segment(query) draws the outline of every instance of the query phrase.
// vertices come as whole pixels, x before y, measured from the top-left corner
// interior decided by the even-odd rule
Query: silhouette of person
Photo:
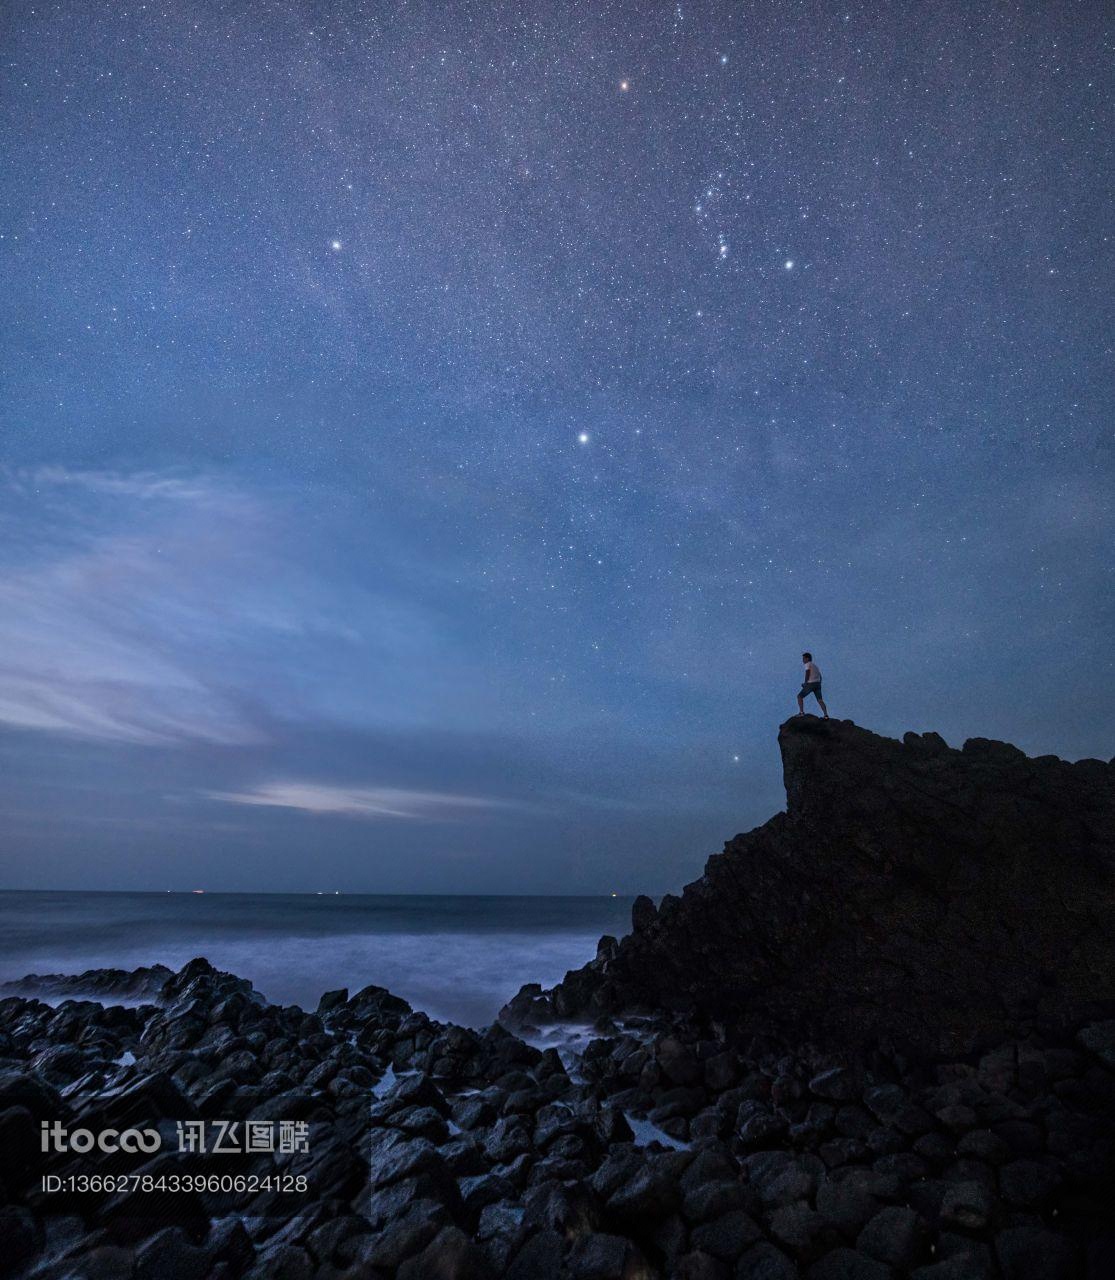
[[[805,667],[803,685],[797,696],[799,715],[804,715],[804,699],[811,694],[816,698],[826,720],[830,718],[826,705],[822,697],[822,678],[820,669],[813,660],[812,653],[804,652],[801,657]]]

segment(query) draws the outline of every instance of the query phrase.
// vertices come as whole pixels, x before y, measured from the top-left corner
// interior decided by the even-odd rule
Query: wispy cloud
[[[293,809],[316,815],[344,816],[369,820],[400,819],[446,820],[462,816],[469,810],[488,810],[508,807],[506,802],[484,797],[386,787],[357,787],[332,785],[306,781],[275,781],[239,792],[208,791],[204,793],[210,799],[241,805]]]
[[[229,745],[256,742],[263,736],[246,712],[245,700],[224,684],[219,665],[205,662],[204,637],[220,627],[221,597],[214,591],[213,570],[220,565],[235,565],[239,549],[251,542],[257,514],[252,503],[236,491],[210,481],[142,473],[132,476],[51,468],[8,475],[0,517],[10,534],[0,555],[0,723],[113,741],[166,744],[196,741]]]
[[[331,522],[329,506],[207,475],[41,468],[0,474],[0,724],[110,741],[158,745],[246,745],[270,739],[278,721],[356,726],[469,722],[477,696],[460,651],[440,616],[437,591],[424,591],[422,561],[393,567],[375,557],[374,533],[365,523],[359,554]]]
[[[100,470],[76,470],[60,467],[42,467],[8,474],[9,485],[25,492],[33,492],[52,487],[70,487],[93,493],[151,501],[159,500],[211,505],[228,503],[235,493],[227,487],[216,485],[202,477],[143,471],[128,473]]]

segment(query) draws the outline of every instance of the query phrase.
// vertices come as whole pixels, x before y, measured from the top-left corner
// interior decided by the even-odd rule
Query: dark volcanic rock
[[[1052,757],[1031,759],[1007,744],[974,738],[955,751],[934,734],[890,740],[844,722],[805,716],[786,721],[779,734],[788,811],[746,835],[738,836],[707,863],[705,875],[656,910],[647,898],[635,902],[632,933],[554,989],[550,1007],[563,1017],[646,1007],[695,1012],[761,1029],[854,1042],[884,1036],[925,1050],[965,1050],[979,1039],[1004,1035],[1024,1012],[1078,1025],[1099,1001],[1115,1001],[1115,952],[1108,943],[1115,928],[1115,766],[1091,759],[1071,764]],[[1109,1066],[1115,1047],[1109,1024],[1100,1019],[1081,1043]],[[819,1081],[821,1097],[843,1092],[843,1081]],[[540,995],[531,991],[531,1016],[538,1019]]]
[[[131,1001],[141,999],[157,1000],[160,996],[165,983],[173,976],[173,971],[161,964],[132,970],[110,969],[91,969],[77,975],[45,974],[30,974],[20,979],[0,984],[0,995],[12,994],[55,999],[66,997],[84,997],[107,1001],[114,999]]]
[[[888,1206],[875,1215],[865,1226],[858,1236],[857,1245],[859,1251],[887,1264],[909,1270],[923,1260],[927,1260],[928,1250],[927,1245],[928,1231],[925,1223],[915,1211],[902,1206]]]

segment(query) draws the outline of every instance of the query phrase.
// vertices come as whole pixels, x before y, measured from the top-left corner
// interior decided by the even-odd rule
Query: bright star
[[[342,248],[342,242],[338,239],[332,239],[330,246],[334,252],[339,252]]]
[[[794,266],[794,260],[790,259],[787,259],[784,264],[785,270],[792,270]]]
[[[624,79],[620,83],[619,87],[622,92],[627,92],[630,86],[628,80]]]
[[[586,445],[589,443],[590,437],[587,432],[580,432],[577,437],[578,441],[581,445]]]

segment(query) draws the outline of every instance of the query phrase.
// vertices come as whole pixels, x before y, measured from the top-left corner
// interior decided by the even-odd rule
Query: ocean
[[[0,982],[33,973],[77,973],[90,968],[132,968],[159,963],[176,969],[197,955],[248,980],[271,1001],[313,1010],[323,992],[347,986],[351,993],[370,983],[383,985],[435,1019],[485,1027],[523,983],[537,981],[548,986],[594,957],[599,936],[629,931],[631,898],[599,897],[434,896],[0,891]]]

